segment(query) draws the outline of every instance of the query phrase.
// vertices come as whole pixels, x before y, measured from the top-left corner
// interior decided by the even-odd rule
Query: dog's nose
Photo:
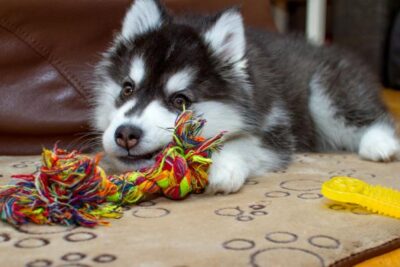
[[[125,149],[129,150],[138,144],[139,140],[143,133],[141,129],[140,128],[129,125],[122,125],[117,128],[115,132],[115,141],[118,145],[119,146]]]

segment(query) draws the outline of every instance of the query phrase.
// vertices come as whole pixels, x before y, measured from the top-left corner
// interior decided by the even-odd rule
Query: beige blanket
[[[122,220],[113,220],[111,226],[92,229],[71,227],[27,225],[15,228],[0,222],[0,266],[18,266],[167,266],[171,267],[196,266],[327,266],[332,264],[345,265],[386,247],[397,246],[400,235],[400,220],[372,214],[357,206],[334,203],[323,198],[320,192],[321,183],[335,175],[348,175],[363,179],[374,184],[380,184],[400,189],[400,163],[373,163],[359,160],[354,155],[304,154],[296,156],[295,161],[288,170],[251,179],[239,193],[227,196],[215,196],[197,195],[180,202],[176,202],[161,198],[127,209]],[[11,173],[32,173],[38,164],[39,156],[29,157],[0,157],[0,184],[8,183]]]

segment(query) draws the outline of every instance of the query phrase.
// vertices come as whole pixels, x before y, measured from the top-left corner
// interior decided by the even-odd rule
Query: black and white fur
[[[94,124],[97,129],[103,132],[102,140],[104,149],[116,168],[121,171],[139,168],[152,164],[153,160],[143,156],[158,151],[171,140],[171,131],[166,129],[173,127],[175,119],[180,110],[173,105],[177,94],[187,100],[189,107],[208,121],[202,135],[210,137],[222,131],[228,131],[222,151],[213,155],[213,164],[209,172],[209,192],[231,193],[239,190],[247,178],[286,167],[295,151],[324,151],[343,150],[356,152],[364,159],[376,161],[388,161],[400,156],[400,148],[393,122],[380,97],[380,86],[373,76],[356,58],[336,48],[320,48],[312,46],[300,39],[288,37],[244,27],[242,16],[236,8],[211,16],[176,17],[169,14],[158,0],[136,0],[125,17],[121,33],[117,36],[111,48],[106,52],[97,72],[98,80],[95,93],[96,101]],[[122,125],[131,125],[140,129],[141,135],[133,149],[125,149],[117,145],[115,138],[116,129]],[[134,93],[127,98],[122,92],[127,79],[134,84]]]

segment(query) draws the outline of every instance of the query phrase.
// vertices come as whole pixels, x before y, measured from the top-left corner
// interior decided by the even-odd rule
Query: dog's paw
[[[378,126],[373,126],[369,129],[367,131],[362,138],[360,143],[359,154],[361,158],[374,161],[382,161],[386,162],[395,160],[400,158],[400,143],[396,137],[393,129],[387,126],[377,125]]]
[[[206,193],[211,194],[221,193],[226,194],[233,193],[239,191],[243,185],[248,175],[248,168],[244,162],[240,158],[232,156],[226,155],[228,156],[221,156],[214,160],[209,172],[209,184],[207,188]]]

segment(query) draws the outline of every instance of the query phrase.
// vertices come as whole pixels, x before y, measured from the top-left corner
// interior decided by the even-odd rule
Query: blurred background
[[[309,39],[319,44],[323,42],[327,44],[336,44],[346,48],[354,52],[366,62],[381,79],[382,83],[387,87],[400,89],[400,0],[271,0],[274,21],[278,31],[283,33],[292,32],[299,32],[308,35]]]

